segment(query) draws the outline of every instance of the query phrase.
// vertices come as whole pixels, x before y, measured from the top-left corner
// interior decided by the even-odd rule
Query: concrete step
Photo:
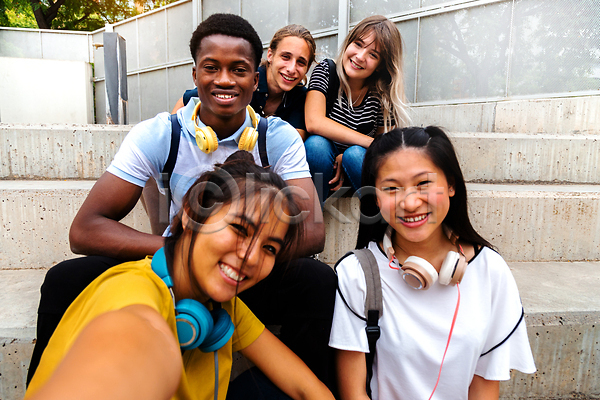
[[[546,263],[509,263],[517,283],[525,310],[529,338],[538,371],[532,376],[513,371],[512,380],[501,384],[501,398],[510,399],[598,399],[600,394],[600,364],[597,360],[600,356],[600,297],[597,292],[600,282],[600,262],[550,262]]]
[[[479,102],[441,105],[431,105],[423,104],[412,107],[412,113],[413,125],[421,126],[438,125],[452,132],[477,132],[520,133],[524,132],[558,134],[600,134],[600,95],[591,95],[589,96],[577,96]]]
[[[469,132],[451,131],[451,136],[456,147],[466,180],[473,182],[549,182],[600,183],[600,134],[538,134],[491,132]],[[110,163],[131,126],[99,125],[20,125],[0,124],[0,141],[2,145],[0,152],[0,178],[11,179],[97,179]]]
[[[515,185],[469,184],[470,212],[473,224],[480,233],[494,244],[506,259],[512,261],[567,261],[600,260],[600,185]],[[73,257],[68,244],[68,231],[72,220],[92,185],[93,181],[0,181],[1,214],[0,221],[4,234],[0,238],[0,269],[29,268],[46,268],[65,259]],[[332,265],[349,250],[354,248],[358,227],[358,199],[343,198],[326,206],[325,219],[327,235],[325,249],[319,256],[322,261]],[[143,207],[139,203],[123,221],[128,225],[145,232],[150,232],[149,224]]]
[[[535,375],[526,375],[515,372],[512,381],[501,383],[501,399],[562,399],[571,398],[573,392],[585,397],[600,394],[600,363],[596,362],[600,354],[600,298],[597,294],[597,289],[600,284],[600,262],[548,262],[544,263],[509,263],[519,288],[526,315],[529,337],[538,370]],[[38,269],[0,270],[0,386],[0,399],[14,400],[23,398],[26,374],[35,338],[36,311],[39,300],[39,289],[46,271]]]
[[[75,256],[69,249],[68,234],[71,223],[95,181],[0,181],[0,224],[3,233],[0,239],[0,269],[47,268],[61,261]],[[122,222],[144,232],[151,232],[147,216],[140,202]]]
[[[462,133],[450,132],[466,182],[523,182],[586,183],[595,184],[600,183],[600,135],[588,135],[574,134],[566,135],[499,133],[484,133],[480,132]]]
[[[534,185],[468,184],[470,218],[476,230],[496,247],[506,260],[513,261],[573,261],[600,260],[600,185]],[[342,198],[330,203],[326,203],[326,239],[325,250],[319,256],[322,261],[331,265],[347,252],[355,247],[358,228],[359,202],[357,198]]]
[[[17,179],[98,179],[106,169],[114,157],[125,136],[133,126],[129,125],[88,125],[66,124],[0,124],[0,178]]]

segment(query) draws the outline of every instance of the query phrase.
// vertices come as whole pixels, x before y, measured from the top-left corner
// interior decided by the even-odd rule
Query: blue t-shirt
[[[170,113],[164,112],[151,119],[140,122],[127,135],[107,171],[126,181],[142,187],[150,177],[154,177],[159,186],[159,190],[164,193],[164,188],[159,178],[169,154],[171,138],[171,130]],[[245,123],[231,136],[218,142],[218,148],[210,154],[203,153],[195,142],[195,130],[192,114],[198,99],[194,99],[176,113],[182,129],[177,159],[170,181],[172,197],[170,216],[173,217],[181,207],[183,197],[195,180],[204,172],[212,168],[215,164],[224,162],[228,156],[237,151],[239,138],[244,129],[253,125],[247,111]],[[269,117],[266,138],[266,147],[268,159],[271,165],[271,170],[279,175],[285,180],[304,178],[309,178],[310,174],[303,143],[299,134],[291,125],[277,117]],[[257,164],[261,165],[258,146],[254,147],[252,153]],[[204,126],[200,121],[198,126]]]

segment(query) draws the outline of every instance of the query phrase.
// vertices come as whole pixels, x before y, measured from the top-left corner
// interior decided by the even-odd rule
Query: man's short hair
[[[255,70],[257,70],[262,56],[263,48],[260,37],[250,23],[240,16],[232,14],[218,13],[210,16],[200,24],[198,26],[192,35],[190,42],[190,49],[192,57],[196,63],[196,56],[199,50],[202,39],[208,36],[219,34],[228,36],[241,38],[249,42],[252,48],[255,58]]]

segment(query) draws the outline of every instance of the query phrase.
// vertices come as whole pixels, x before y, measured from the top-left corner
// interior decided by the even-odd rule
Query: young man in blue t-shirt
[[[73,221],[70,232],[70,241],[73,252],[90,256],[61,262],[49,271],[43,285],[38,317],[38,338],[28,378],[32,376],[42,351],[67,307],[85,286],[106,269],[127,260],[140,259],[155,252],[164,245],[164,237],[140,232],[119,222],[128,214],[138,201],[145,183],[151,177],[158,178],[168,157],[171,137],[171,124],[168,113],[162,113],[135,126],[125,139],[113,162],[93,187]],[[199,90],[199,99],[195,99],[176,113],[182,129],[179,150],[170,185],[172,194],[171,215],[178,211],[183,196],[196,177],[237,150],[240,137],[246,127],[256,127],[246,108],[258,83],[257,69],[262,51],[262,42],[251,25],[240,17],[228,14],[215,14],[199,25],[190,40],[190,50],[195,63],[191,73]],[[292,262],[288,268],[277,268],[265,281],[240,296],[265,324],[282,324],[281,339],[302,358],[318,377],[331,387],[333,380],[327,343],[335,296],[336,278],[331,268],[311,258],[301,258]],[[324,244],[324,226],[321,212],[306,160],[302,141],[296,130],[278,118],[269,118],[266,139],[266,149],[271,168],[297,191],[299,204],[308,215],[303,221],[306,234],[298,247],[297,257],[307,256],[322,251]],[[216,150],[207,154],[197,146],[195,124],[199,127],[210,126],[216,135],[218,146]],[[249,150],[260,165],[258,147]]]

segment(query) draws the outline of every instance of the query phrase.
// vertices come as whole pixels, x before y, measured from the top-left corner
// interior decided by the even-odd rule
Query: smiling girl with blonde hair
[[[375,136],[396,126],[407,126],[409,119],[405,97],[402,48],[402,38],[396,26],[384,16],[375,15],[364,19],[355,26],[346,38],[335,63],[335,76],[331,76],[330,61],[326,60],[316,66],[311,76],[305,107],[306,129],[312,135],[304,142],[312,177],[322,176],[322,185],[316,185],[318,191],[322,191],[321,201],[328,196],[330,189],[337,190],[342,186],[345,173],[354,189],[359,189],[364,154]]]

